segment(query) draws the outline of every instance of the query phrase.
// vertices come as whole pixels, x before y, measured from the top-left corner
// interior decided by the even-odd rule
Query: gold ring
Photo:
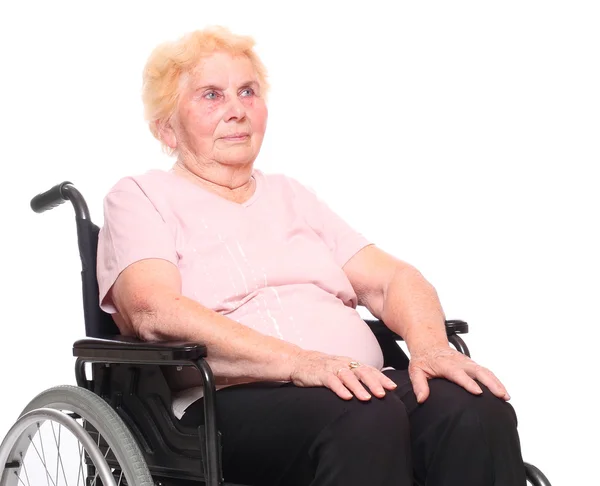
[[[335,373],[336,376],[339,376],[339,373],[343,370],[349,369],[350,370],[354,370],[354,369],[359,367],[363,365],[360,362],[356,361],[352,361],[346,366],[348,367],[342,367],[338,369]]]

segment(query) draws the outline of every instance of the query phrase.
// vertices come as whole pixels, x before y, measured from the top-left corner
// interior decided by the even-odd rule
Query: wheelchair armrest
[[[460,320],[446,320],[445,322],[446,332],[448,336],[456,334],[466,334],[469,330],[468,323],[464,321]]]
[[[470,357],[470,352],[466,344],[457,334],[468,334],[468,326],[467,322],[460,320],[446,320],[445,324],[448,341],[460,352]],[[390,343],[397,341],[403,340],[402,337],[395,333],[385,325],[383,321],[379,320],[365,320],[376,337],[384,353],[391,350]],[[399,362],[405,360],[396,358],[396,366],[400,366]]]
[[[188,365],[207,356],[207,348],[204,344],[179,341],[175,342],[148,342],[132,337],[117,335],[103,338],[87,338],[76,341],[73,346],[73,355],[87,362],[119,363],[154,364],[176,364]]]
[[[76,379],[79,386],[90,389],[94,382],[86,379],[85,363],[157,365],[170,365],[193,366],[200,371],[204,393],[204,425],[199,432],[201,441],[200,445],[204,475],[207,484],[221,484],[219,477],[222,477],[220,464],[219,437],[216,415],[216,387],[213,373],[209,365],[204,358],[207,356],[207,348],[204,344],[187,342],[147,342],[134,338],[117,335],[100,338],[87,338],[76,341],[73,346],[73,355],[77,358],[75,368]]]
[[[383,321],[379,320],[365,320],[375,335],[378,336],[382,335],[391,337],[396,340],[403,340],[402,337],[395,333],[385,325]],[[457,334],[464,334],[468,333],[468,326],[467,322],[460,320],[446,320],[445,324],[447,336],[451,336]]]

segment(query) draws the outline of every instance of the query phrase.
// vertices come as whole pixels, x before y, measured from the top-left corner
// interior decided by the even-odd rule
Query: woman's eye
[[[204,97],[209,100],[213,100],[217,99],[218,95],[215,91],[208,91],[210,92],[206,93]]]
[[[251,96],[255,93],[254,92],[252,88],[246,88],[242,90],[241,94],[245,97]]]

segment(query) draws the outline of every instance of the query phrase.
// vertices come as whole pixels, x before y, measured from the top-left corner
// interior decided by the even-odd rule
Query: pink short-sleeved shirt
[[[205,306],[257,331],[295,344],[305,349],[347,356],[380,369],[383,365],[382,352],[374,336],[356,310],[357,296],[342,268],[350,258],[370,242],[355,231],[304,186],[290,177],[264,173],[256,169],[252,172],[256,183],[255,194],[242,205],[229,201],[172,172],[153,170],[142,175],[121,179],[111,190],[104,200],[105,221],[99,237],[97,271],[102,308],[109,313],[117,312],[107,294],[120,273],[131,264],[147,258],[160,258],[175,264],[181,273],[183,294]],[[174,406],[176,415],[181,416],[186,407],[201,395],[201,390],[186,390]]]

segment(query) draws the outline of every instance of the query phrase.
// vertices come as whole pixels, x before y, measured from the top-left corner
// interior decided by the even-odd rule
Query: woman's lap
[[[299,484],[307,484],[314,471],[311,449],[321,433],[341,416],[355,410],[359,412],[367,407],[380,416],[386,408],[388,413],[403,413],[401,402],[392,394],[384,400],[364,404],[356,399],[345,401],[325,387],[301,388],[288,383],[255,383],[247,385],[239,385],[220,390],[217,394],[218,425],[223,441],[223,463],[225,475],[230,480],[241,480],[231,476],[232,469],[255,478],[271,478],[275,485],[290,467],[295,469],[294,475]],[[202,407],[200,401],[191,405],[182,418],[182,424],[197,425],[202,418]],[[301,479],[306,476],[306,482]]]
[[[309,484],[319,462],[314,455],[326,449],[320,446],[324,435],[342,417],[346,420],[344,428],[335,433],[352,434],[346,430],[353,427],[348,420],[349,416],[360,432],[355,439],[349,435],[344,440],[353,443],[353,448],[360,449],[359,442],[371,442],[371,446],[360,455],[370,454],[374,441],[383,448],[369,460],[405,449],[405,443],[412,443],[412,451],[397,453],[406,456],[421,456],[404,458],[409,466],[413,463],[417,477],[423,477],[430,466],[438,435],[445,435],[446,423],[463,414],[462,410],[470,409],[479,416],[505,414],[506,422],[517,421],[511,406],[494,397],[484,386],[484,397],[476,397],[456,385],[445,380],[435,379],[430,381],[431,395],[424,404],[418,405],[406,370],[389,370],[384,373],[399,385],[383,399],[374,398],[364,403],[354,398],[347,401],[336,396],[331,390],[322,387],[300,388],[288,383],[257,383],[230,387],[217,392],[218,424],[223,440],[223,465],[226,478],[239,481],[246,477],[275,484],[295,484]],[[202,404],[200,400],[190,406],[181,420],[184,425],[198,425],[202,419]]]

